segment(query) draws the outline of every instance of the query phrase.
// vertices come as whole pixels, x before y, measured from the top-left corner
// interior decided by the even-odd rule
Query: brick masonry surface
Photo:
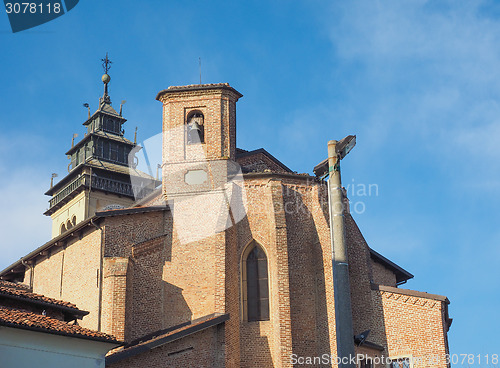
[[[332,263],[326,185],[313,177],[287,172],[283,166],[265,154],[248,155],[239,161],[246,170],[243,183],[238,183],[247,195],[246,216],[234,226],[186,243],[179,234],[178,221],[192,221],[193,231],[206,225],[209,214],[200,210],[188,218],[176,217],[171,213],[189,188],[184,184],[169,183],[173,177],[164,177],[171,166],[174,173],[197,166],[201,169],[217,168],[211,174],[227,175],[226,169],[236,157],[236,102],[240,96],[226,85],[180,87],[164,91],[158,97],[163,104],[164,154],[162,191],[142,202],[141,206],[166,205],[166,196],[172,208],[162,207],[140,213],[117,212],[95,220],[95,226],[89,226],[36,258],[33,272],[26,270],[25,284],[32,282],[34,291],[52,297],[69,301],[90,312],[81,325],[103,331],[129,342],[147,334],[215,313],[229,314],[230,318],[224,324],[201,331],[139,355],[113,363],[111,367],[292,367],[291,355],[307,357],[335,354],[336,348]],[[369,247],[351,215],[346,213],[346,238],[348,250],[354,333],[370,330],[370,344],[355,350],[373,356],[420,356],[446,353],[447,305],[444,301],[373,289],[373,283],[395,288],[396,278],[394,272],[371,259]],[[246,250],[254,242],[258,243],[267,255],[270,316],[268,321],[247,322],[244,299],[243,265]],[[210,165],[202,161],[186,143],[184,127],[188,114],[195,110],[204,113],[205,141],[201,147]],[[201,193],[218,181],[214,179],[192,189]],[[444,367],[440,362],[423,366]],[[231,209],[225,221],[235,217]],[[320,364],[316,367],[331,367],[337,364]],[[372,344],[379,344],[384,351],[377,350]]]

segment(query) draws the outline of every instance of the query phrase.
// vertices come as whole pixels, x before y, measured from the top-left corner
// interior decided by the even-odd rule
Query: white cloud
[[[398,142],[412,146],[408,154],[424,154],[440,158],[433,164],[445,167],[461,165],[477,168],[476,179],[500,183],[500,170],[491,170],[500,166],[500,146],[497,142],[500,137],[500,107],[500,48],[497,43],[500,38],[500,21],[486,15],[483,8],[485,1],[466,2],[409,0],[370,0],[361,1],[337,2],[325,24],[341,68],[353,81],[344,93],[349,96],[347,104],[358,105],[360,111],[357,119],[364,122],[357,127],[357,133],[370,138],[371,144],[381,147],[388,144],[396,135]],[[337,21],[331,21],[332,14]]]

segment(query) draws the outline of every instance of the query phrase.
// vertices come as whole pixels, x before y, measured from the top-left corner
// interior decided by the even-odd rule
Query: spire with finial
[[[108,82],[109,84],[111,78],[110,77],[108,73],[108,72],[111,67],[112,62],[110,61],[108,57],[108,53],[106,53],[106,57],[103,59],[101,59],[103,63],[102,64],[105,73],[102,77],[102,80],[104,84],[104,89],[103,102],[107,103],[111,103],[110,96],[109,98],[108,91]]]

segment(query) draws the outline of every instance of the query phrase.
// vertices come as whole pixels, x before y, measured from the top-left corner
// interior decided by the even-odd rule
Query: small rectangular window
[[[103,155],[102,157],[106,159],[109,159],[110,155],[110,150],[109,143],[108,141],[104,141],[103,144]]]
[[[97,140],[96,151],[96,156],[101,157],[103,157],[103,142],[99,140],[98,142]]]
[[[121,144],[118,148],[118,161],[125,163],[126,163],[125,155],[124,150],[124,148]]]
[[[78,163],[80,163],[84,161],[84,150],[85,148],[84,147],[82,148],[78,151]]]
[[[78,158],[77,153],[73,153],[71,156],[71,167],[74,168],[78,165],[78,160],[77,162]]]
[[[117,144],[112,142],[111,144],[110,142],[110,159],[114,161],[117,161],[118,159],[118,146]]]

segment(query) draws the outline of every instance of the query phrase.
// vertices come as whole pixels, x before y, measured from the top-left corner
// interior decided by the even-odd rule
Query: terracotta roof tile
[[[75,325],[69,324],[66,322],[40,314],[12,308],[0,306],[0,325],[23,328],[33,330],[40,330],[52,333],[80,338],[84,338],[112,342],[117,342],[116,338],[110,335],[104,333],[91,330]]]
[[[78,310],[77,306],[71,303],[47,297],[36,293],[32,293],[30,289],[26,286],[2,280],[0,280],[0,295],[7,295],[19,297],[27,300],[27,302],[32,301],[38,301],[43,302],[57,306],[61,306]]]

